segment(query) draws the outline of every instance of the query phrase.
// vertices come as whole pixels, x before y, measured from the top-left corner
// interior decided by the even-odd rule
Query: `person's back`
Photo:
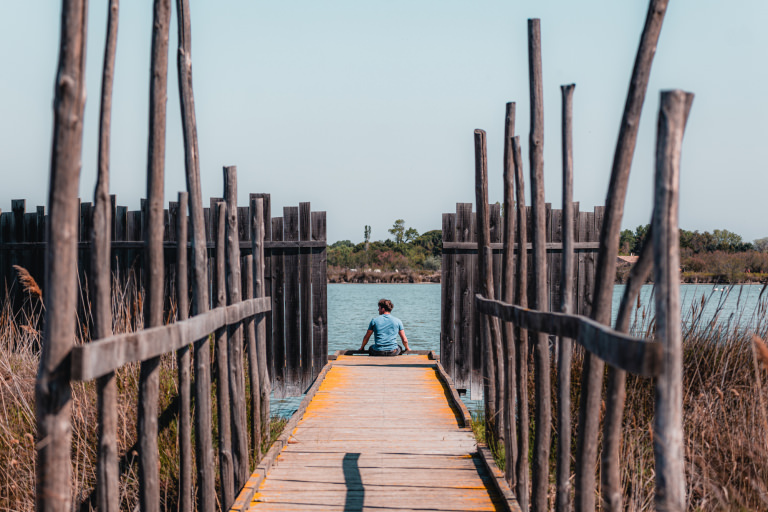
[[[406,351],[409,351],[408,341],[405,335],[403,324],[399,319],[389,314],[394,307],[391,301],[385,299],[381,299],[378,304],[379,312],[379,316],[372,319],[370,323],[360,350],[365,352],[365,347],[372,335],[374,335],[374,344],[368,351],[370,355],[398,355],[401,351],[397,343],[398,335],[402,340]]]

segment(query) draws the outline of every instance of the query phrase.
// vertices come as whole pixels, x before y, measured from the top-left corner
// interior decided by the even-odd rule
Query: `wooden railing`
[[[526,221],[519,137],[514,136],[514,104],[508,104],[505,142],[504,195],[506,205],[511,205],[517,187],[517,207],[505,209],[503,223],[503,250],[500,290],[492,266],[491,224],[489,212],[485,131],[475,130],[478,278],[474,307],[480,316],[487,427],[488,435],[504,442],[507,479],[514,488],[522,509],[547,510],[553,501],[557,510],[595,510],[595,474],[604,364],[608,362],[600,471],[603,510],[622,510],[619,457],[627,373],[655,380],[655,416],[652,436],[655,456],[656,509],[682,511],[686,504],[682,417],[682,356],[679,291],[678,200],[680,158],[683,134],[694,95],[677,90],[661,93],[656,148],[656,183],[650,236],[629,276],[614,328],[609,328],[620,224],[630,165],[651,62],[666,6],[665,0],[651,0],[624,114],[608,196],[593,289],[595,300],[589,318],[573,311],[574,238],[572,229],[564,229],[561,279],[562,299],[557,312],[551,311],[548,299],[542,154],[543,150],[540,35],[538,20],[529,20],[529,61],[531,68],[531,101],[532,265],[535,294],[529,298],[527,251],[514,252],[514,222]],[[573,226],[572,182],[573,178],[571,121],[573,85],[563,86],[563,198],[564,226]],[[655,336],[651,341],[628,336],[631,307],[652,271],[655,285]],[[571,377],[573,340],[585,351],[578,414],[574,472],[571,467],[574,453],[571,444]],[[528,382],[530,353],[533,357],[534,405],[533,450],[529,452]],[[554,403],[557,410],[556,467],[549,467]],[[526,246],[524,225],[517,230],[517,246]],[[553,391],[550,377],[554,362],[557,373],[557,387]],[[550,480],[555,476],[555,496],[549,496]]]

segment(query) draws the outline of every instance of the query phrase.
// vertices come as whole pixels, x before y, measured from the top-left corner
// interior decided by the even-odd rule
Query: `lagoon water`
[[[328,284],[328,346],[329,354],[338,350],[359,348],[370,320],[378,314],[377,305],[379,299],[386,298],[394,302],[393,314],[402,320],[411,349],[440,351],[440,310],[441,284]],[[724,325],[736,323],[745,329],[754,328],[757,321],[764,321],[757,317],[759,303],[768,299],[768,294],[762,285],[736,285],[732,286],[707,284],[703,285],[681,285],[681,304],[683,321],[690,320],[691,304],[701,304],[703,297],[705,304],[701,318],[704,323],[715,317],[717,322]],[[644,285],[640,294],[640,307],[635,306],[633,317],[641,326],[653,317],[653,285]],[[289,417],[298,407],[301,397],[274,399],[272,413]],[[613,315],[615,320],[625,285],[615,285],[613,297]],[[470,400],[462,396],[471,411],[482,407],[482,401]]]
[[[377,314],[377,301],[382,298],[388,298],[395,304],[393,315],[402,319],[410,347],[415,350],[433,350],[440,352],[440,310],[441,284],[328,284],[329,353],[338,350],[359,348],[369,322]],[[705,321],[716,316],[719,323],[738,322],[744,329],[753,326],[756,319],[754,315],[764,287],[760,285],[736,285],[732,286],[707,284],[684,285],[680,286],[683,320],[693,303],[699,304],[704,296],[706,304],[701,318]],[[644,313],[646,318],[653,317],[653,285],[644,285],[640,294],[640,308],[635,308],[633,319],[637,317],[638,324],[642,323]],[[613,299],[613,314],[615,320],[625,285],[615,285]]]

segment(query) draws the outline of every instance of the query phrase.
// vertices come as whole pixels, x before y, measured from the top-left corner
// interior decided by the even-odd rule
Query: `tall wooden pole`
[[[244,486],[249,475],[248,436],[245,393],[245,381],[243,363],[243,324],[239,323],[228,327],[228,359],[230,371],[230,393],[232,408],[232,453],[234,460],[235,489],[239,490]],[[224,167],[224,175],[226,208],[226,265],[227,305],[238,304],[242,299],[242,280],[240,262],[240,253],[237,204],[237,170],[235,166]]]
[[[512,140],[514,135],[515,115],[515,103],[506,103],[503,174],[504,191],[503,252],[501,301],[511,304],[514,300],[514,249],[515,239],[514,162]],[[509,322],[503,322],[501,331],[504,359],[504,380],[503,384],[505,468],[505,478],[513,489],[516,481],[514,471],[518,455],[517,450],[517,438],[515,426],[516,418],[515,412],[516,398],[516,357],[514,330],[513,324]]]
[[[516,359],[518,418],[518,457],[516,467],[516,493],[522,510],[529,510],[529,464],[528,460],[529,446],[528,379],[528,332],[524,329],[518,329],[516,337],[518,343],[516,349]],[[517,236],[518,256],[516,276],[516,303],[525,309],[528,305],[527,264],[527,213],[525,201],[523,166],[519,136],[515,136],[512,140],[512,144],[517,200],[516,212],[517,216]]]
[[[261,407],[258,353],[255,328],[255,320],[252,316],[244,322],[245,343],[247,350],[250,391],[251,431],[251,450],[253,465],[257,465],[261,457]],[[254,299],[254,289],[253,254],[246,255],[244,300]]]
[[[610,182],[606,199],[605,215],[600,235],[600,248],[596,266],[594,296],[591,317],[606,325],[610,325],[613,288],[621,222],[632,159],[636,143],[640,117],[649,79],[651,67],[667,6],[669,0],[650,0],[649,7],[634,66],[615,151]],[[597,452],[597,439],[604,364],[601,360],[586,353],[582,376],[576,458],[577,462],[575,480],[575,506],[577,512],[587,512],[595,509],[595,468]]]
[[[154,0],[150,90],[150,110],[147,188],[144,270],[146,291],[144,306],[144,328],[162,326],[164,301],[164,263],[163,254],[164,222],[164,176],[167,82],[168,36],[170,25],[171,7],[170,0]],[[157,422],[159,386],[159,369],[160,359],[157,357],[141,362],[139,389],[139,411],[138,416],[140,503],[143,511],[159,511],[160,500],[159,479],[158,428]]]
[[[572,121],[573,95],[575,84],[561,86],[562,98],[562,113],[563,221],[562,284],[561,288],[562,292],[560,308],[562,313],[573,314],[573,284],[574,264],[573,241],[573,160]],[[558,438],[556,480],[556,511],[563,512],[570,510],[570,471],[571,449],[571,403],[570,399],[571,381],[572,342],[571,338],[560,338],[558,354]]]
[[[656,412],[654,424],[654,453],[656,461],[656,483],[655,504],[659,511],[684,511],[686,502],[683,436],[682,341],[680,312],[679,267],[680,260],[678,224],[679,214],[679,181],[681,150],[684,130],[693,95],[680,90],[662,92],[657,128],[655,196],[653,218],[654,272],[657,337],[663,345],[661,373],[656,380]]]
[[[266,225],[265,227],[264,201],[262,198],[251,197],[250,211],[251,221],[251,235],[254,272],[253,277],[254,296],[260,298],[266,296],[264,245]],[[256,346],[258,362],[261,420],[261,434],[262,438],[269,432],[270,410],[270,398],[271,386],[267,364],[267,350],[266,346],[268,341],[267,326],[265,315],[260,315],[255,318]],[[259,446],[259,455],[262,448]]]
[[[111,269],[110,265],[112,212],[109,191],[110,135],[112,95],[118,24],[119,0],[109,0],[107,31],[103,64],[100,116],[97,182],[94,195],[91,265],[91,287],[93,322],[93,334],[95,339],[106,338],[112,334],[111,295]],[[119,508],[119,471],[117,457],[117,389],[114,371],[97,379],[98,441],[97,478],[97,509],[109,512],[117,512]]]
[[[78,188],[81,162],[84,106],[85,100],[85,58],[87,15],[87,0],[64,0],[62,4],[59,55],[55,85],[53,141],[52,145],[48,202],[49,221],[46,226],[45,299],[47,305],[41,355],[35,391],[35,405],[37,422],[36,505],[38,511],[65,512],[71,509],[71,393],[68,359],[73,343],[75,324],[77,281],[76,270],[77,260]]]
[[[197,315],[209,310],[207,246],[204,224],[195,111],[192,83],[191,42],[191,28],[189,0],[177,0],[178,42],[178,52],[177,65],[185,157],[185,172],[189,202],[189,208],[192,233],[193,299],[193,314]],[[216,508],[215,497],[214,457],[213,450],[210,387],[211,383],[210,366],[210,347],[208,336],[194,343],[195,375],[195,450],[197,469],[198,509],[202,512],[214,512]]]
[[[546,268],[546,249],[545,200],[543,178],[543,89],[540,20],[531,18],[528,23],[530,97],[531,101],[530,164],[533,235],[533,270],[535,283],[536,310],[545,311],[549,310]],[[551,430],[551,404],[550,361],[548,337],[545,333],[538,333],[534,350],[535,360],[535,391],[536,395],[534,452],[532,482],[532,508],[538,512],[548,509],[547,496],[549,481],[549,461]]]

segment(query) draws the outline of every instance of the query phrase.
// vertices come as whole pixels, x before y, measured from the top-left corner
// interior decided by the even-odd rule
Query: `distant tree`
[[[631,252],[635,254],[640,254],[650,229],[650,224],[646,224],[645,226],[641,225],[637,226],[634,235],[634,240],[631,248]]]
[[[339,248],[346,247],[351,248],[355,247],[355,243],[354,245],[350,240],[341,240],[336,242],[335,242],[328,247],[333,248]]]
[[[371,228],[369,225],[365,225],[364,230],[364,240],[366,244],[370,244]]]
[[[760,252],[768,252],[768,237],[758,239],[754,240],[753,245],[755,249],[756,250]]]
[[[621,231],[619,243],[619,254],[630,255],[635,240],[634,233],[630,229],[626,229]]]
[[[399,245],[403,243],[405,235],[405,221],[402,219],[397,219],[394,223],[392,228],[387,231],[395,237],[395,243]]]
[[[413,241],[419,237],[419,233],[418,232],[415,228],[410,227],[405,231],[404,235],[405,243],[409,243]]]

